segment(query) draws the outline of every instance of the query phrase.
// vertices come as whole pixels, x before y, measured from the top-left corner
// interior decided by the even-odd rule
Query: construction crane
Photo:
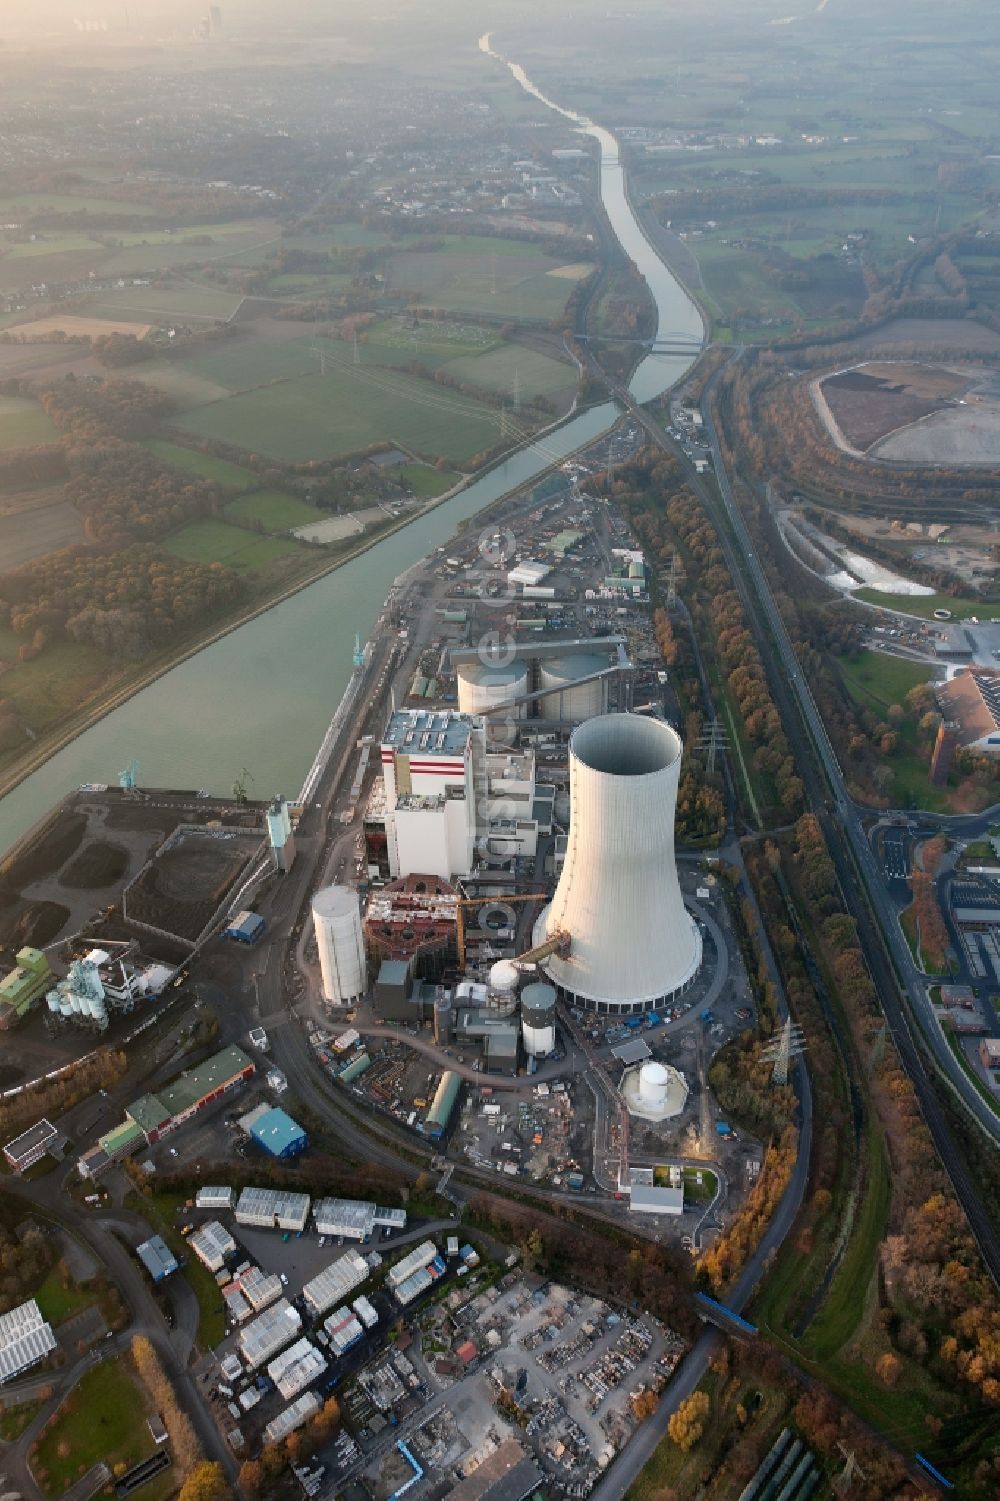
[[[140,769],[139,762],[133,757],[125,769],[119,773],[119,787],[126,792],[131,793],[136,790]]]
[[[248,800],[248,783],[252,783],[254,779],[249,771],[244,767],[234,782],[232,790],[232,795],[236,803],[240,805],[246,804]]]
[[[545,900],[545,893],[540,892],[528,894],[509,896],[508,895],[460,899],[457,905],[456,940],[459,967],[464,969],[466,958],[464,909],[470,907],[511,905],[529,902],[540,902]],[[555,952],[555,949],[546,948],[546,954],[539,954],[538,958],[546,957],[548,953]],[[513,962],[521,964],[528,956],[521,956]]]

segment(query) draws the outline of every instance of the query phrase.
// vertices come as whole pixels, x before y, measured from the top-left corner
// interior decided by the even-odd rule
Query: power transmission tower
[[[677,604],[677,584],[683,576],[683,566],[679,563],[678,554],[675,549],[672,555],[670,569],[667,582],[667,603],[668,609],[674,609]]]
[[[773,1062],[772,1081],[775,1085],[787,1085],[791,1059],[804,1053],[806,1044],[801,1027],[795,1023],[789,1014],[778,1038],[767,1045],[761,1052],[761,1061]]]
[[[708,723],[696,742],[696,748],[706,753],[706,768],[709,773],[714,773],[718,753],[727,751],[728,745],[727,730],[720,720],[716,718]]]
[[[844,1470],[832,1482],[833,1488],[839,1495],[844,1496],[848,1495],[853,1487],[855,1477],[866,1480],[866,1475],[856,1458],[854,1451],[847,1449],[843,1443],[838,1441],[838,1447],[846,1460]]]

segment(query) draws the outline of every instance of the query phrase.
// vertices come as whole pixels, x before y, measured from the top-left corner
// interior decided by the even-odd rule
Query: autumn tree
[[[221,1464],[213,1461],[201,1461],[190,1471],[179,1493],[179,1501],[231,1501],[233,1493],[227,1482]]]
[[[682,1452],[688,1452],[702,1438],[710,1407],[710,1400],[708,1394],[700,1390],[693,1393],[681,1402],[668,1421],[668,1432],[671,1439]]]

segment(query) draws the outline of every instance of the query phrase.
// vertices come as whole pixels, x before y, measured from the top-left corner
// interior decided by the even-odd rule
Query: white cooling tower
[[[540,701],[542,718],[583,721],[602,714],[607,706],[607,678],[592,677],[609,666],[609,657],[588,653],[581,653],[546,659],[540,662],[540,684],[541,688],[557,690],[545,695]],[[579,681],[590,677],[591,681]]]
[[[356,892],[349,887],[336,885],[320,889],[313,898],[311,905],[322,976],[324,998],[332,1004],[349,1004],[363,997],[367,987],[367,972],[359,901]]]
[[[516,661],[508,665],[492,664],[480,662],[461,663],[457,669],[458,702],[461,713],[479,714],[509,704],[530,691],[527,663]],[[511,717],[521,718],[525,716],[527,705],[521,704],[511,710]]]
[[[674,817],[683,743],[671,726],[632,714],[608,714],[581,724],[570,738],[570,822],[566,859],[553,899],[535,924],[534,945],[560,933],[567,935],[570,948],[543,961],[549,977],[569,996],[598,1013],[622,1014],[652,1009],[684,989],[696,974],[701,961],[701,934],[685,908],[678,882],[674,851]]]

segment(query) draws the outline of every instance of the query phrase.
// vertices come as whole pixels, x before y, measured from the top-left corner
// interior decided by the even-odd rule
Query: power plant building
[[[475,661],[459,663],[456,671],[459,709],[462,713],[477,715],[507,707],[512,718],[523,719],[527,711],[527,704],[514,704],[516,700],[528,694],[530,687],[529,670],[527,662],[518,661],[508,664]]]
[[[682,753],[680,736],[666,723],[632,714],[616,713],[585,721],[572,734],[569,745],[570,781],[570,823],[566,856],[554,896],[535,924],[534,945],[553,942],[559,947],[541,962],[549,977],[574,1003],[603,1014],[621,1015],[652,1010],[684,991],[699,970],[702,949],[700,930],[684,906],[677,875],[674,850],[674,816]]]
[[[365,944],[375,969],[385,960],[405,962],[410,970],[424,978],[436,977],[456,961],[457,953],[457,923],[460,892],[448,882],[433,874],[413,872],[371,893],[366,907],[363,924]]]
[[[312,899],[312,913],[322,976],[324,998],[332,1005],[351,1005],[364,995],[367,985],[367,967],[358,894],[348,886],[335,885],[321,889]]]
[[[608,705],[608,677],[596,675],[605,673],[608,666],[607,657],[589,653],[574,653],[560,657],[542,658],[539,665],[540,687],[551,690],[541,700],[541,716],[547,719],[579,722],[604,714]]]
[[[16,956],[16,967],[5,975],[0,982],[0,1029],[5,1029],[23,1018],[31,1008],[45,993],[53,978],[47,957],[41,950],[26,946],[20,949]]]

